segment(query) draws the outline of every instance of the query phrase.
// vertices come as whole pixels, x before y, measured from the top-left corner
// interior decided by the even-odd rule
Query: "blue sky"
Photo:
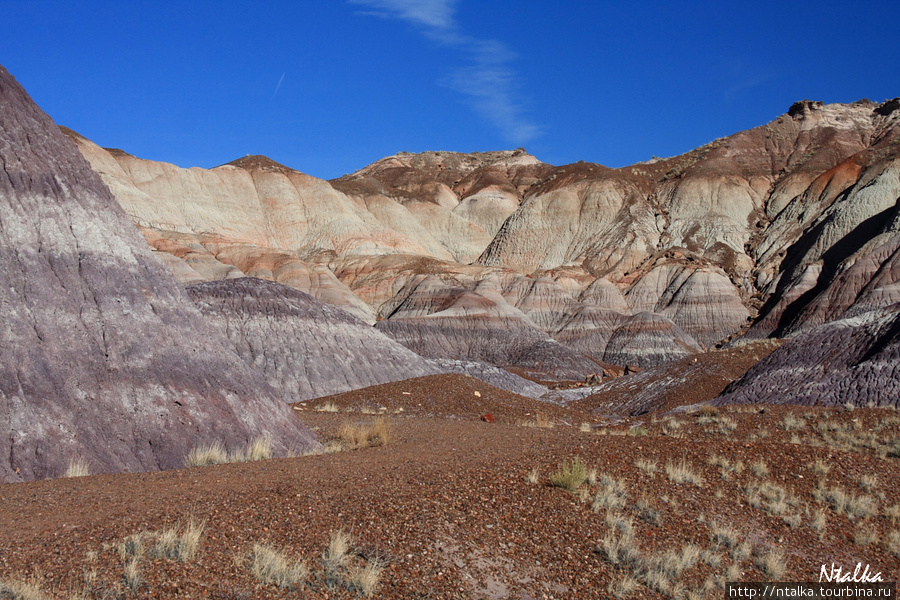
[[[121,148],[140,157],[188,166],[213,167],[247,154],[264,154],[295,169],[323,178],[336,177],[398,151],[447,150],[469,152],[524,147],[540,159],[556,165],[584,160],[613,166],[682,153],[714,139],[769,122],[800,98],[849,103],[864,97],[879,101],[900,95],[900,41],[893,3],[659,2],[447,0],[322,0],[255,3],[228,1],[117,1],[0,0],[0,61],[59,124],[67,125],[103,146]]]

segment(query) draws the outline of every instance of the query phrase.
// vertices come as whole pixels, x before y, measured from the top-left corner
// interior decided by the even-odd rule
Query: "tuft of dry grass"
[[[754,563],[757,568],[774,580],[780,580],[783,576],[786,570],[785,563],[786,558],[783,552],[777,549],[772,549],[767,552],[759,554],[754,558]]]
[[[607,592],[612,596],[618,599],[626,598],[634,592],[641,584],[633,577],[629,575],[625,575],[610,582],[607,587]]]
[[[365,597],[371,597],[376,591],[385,567],[375,562],[370,562],[364,566],[353,568],[347,576],[347,583],[350,588],[356,590]]]
[[[822,477],[826,476],[831,469],[831,465],[821,459],[817,459],[815,462],[810,464],[809,467],[814,473]]]
[[[302,561],[292,559],[267,544],[255,543],[253,549],[251,558],[252,560],[250,569],[254,577],[265,584],[275,584],[282,588],[292,588],[303,582],[309,576],[309,570]]]
[[[585,481],[587,477],[587,468],[579,457],[575,457],[569,461],[562,462],[558,465],[557,469],[550,477],[550,484],[555,487],[560,487],[574,493]]]
[[[228,462],[228,454],[223,444],[219,441],[214,442],[196,447],[191,450],[185,460],[185,467],[197,467],[224,464]]]
[[[640,458],[635,461],[635,467],[647,474],[649,477],[654,478],[657,471],[657,462],[652,460]]]
[[[900,531],[893,530],[889,533],[885,541],[886,549],[893,555],[898,558],[900,558]]]
[[[339,412],[339,407],[333,402],[330,401],[316,407],[316,411],[319,412],[335,413]]]
[[[258,437],[251,441],[243,455],[243,460],[249,462],[271,459],[273,455],[272,446],[272,438],[268,435],[264,435]]]
[[[177,527],[170,528],[165,530],[157,536],[156,542],[152,549],[152,553],[156,556],[187,562],[196,556],[205,527],[206,521],[196,521],[192,516],[183,530]]]
[[[538,467],[534,467],[529,473],[526,478],[528,482],[534,485],[538,484],[540,480],[540,472]]]
[[[614,478],[604,473],[598,482],[598,490],[592,504],[592,508],[594,512],[617,510],[624,508],[627,500],[627,492],[625,482],[622,480]]]
[[[369,424],[356,424],[348,422],[343,423],[338,432],[338,436],[347,448],[354,449],[386,445],[396,440],[395,428],[387,417],[379,417]]]
[[[0,581],[0,598],[12,600],[49,600],[49,597],[43,592],[39,586],[35,584],[15,581]]]
[[[702,488],[704,481],[702,475],[693,469],[690,463],[684,457],[680,461],[676,462],[668,461],[665,468],[668,478],[672,481],[677,484],[689,483]]]
[[[579,427],[579,431],[583,433],[591,433],[592,431],[592,427],[591,423],[587,422],[582,422]]]
[[[349,561],[352,538],[348,533],[341,529],[335,532],[330,536],[329,543],[322,557],[325,568],[328,573],[335,573]]]
[[[67,470],[64,476],[67,478],[90,476],[91,473],[89,464],[85,459],[78,457],[71,459],[68,465]]]
[[[783,429],[788,432],[797,431],[804,428],[806,424],[804,420],[791,413],[787,413],[784,417],[781,424]]]
[[[125,563],[123,573],[123,580],[127,589],[134,593],[141,587],[142,581],[140,573],[140,557],[136,556]]]
[[[758,478],[765,479],[769,477],[770,473],[767,464],[762,460],[758,460],[751,463],[750,468],[751,472]]]
[[[711,531],[710,536],[715,543],[729,549],[735,548],[738,544],[739,540],[739,535],[736,530],[729,526],[714,521],[710,523]]]
[[[516,423],[520,426],[536,428],[554,428],[555,423],[547,414],[542,411],[538,411],[533,419],[520,420]]]

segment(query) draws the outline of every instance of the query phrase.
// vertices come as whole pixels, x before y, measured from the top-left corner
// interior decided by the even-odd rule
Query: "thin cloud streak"
[[[397,18],[409,22],[435,43],[455,48],[468,55],[473,64],[459,69],[437,82],[467,97],[474,110],[498,129],[505,138],[520,146],[532,140],[541,133],[541,128],[527,117],[525,109],[516,100],[517,77],[510,64],[517,56],[502,43],[495,40],[482,40],[461,32],[454,16],[457,0],[348,0],[352,4],[369,6],[375,11],[363,13],[384,18]]]
[[[274,99],[280,88],[284,80],[286,73],[283,73],[280,79],[279,80],[272,97]]]

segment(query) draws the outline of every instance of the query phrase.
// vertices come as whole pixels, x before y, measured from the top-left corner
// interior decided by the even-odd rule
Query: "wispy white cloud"
[[[396,17],[409,21],[414,24],[437,29],[450,29],[455,27],[454,15],[456,0],[349,0],[351,4],[370,6],[374,10],[368,13],[384,17]]]
[[[447,75],[439,83],[465,96],[476,112],[497,128],[503,136],[516,145],[523,145],[540,135],[540,127],[531,120],[518,98],[518,77],[511,64],[517,56],[499,41],[478,39],[463,32],[455,19],[456,0],[348,0],[352,4],[367,6],[373,10],[364,13],[387,18],[396,18],[409,22],[435,43],[455,48],[469,60],[470,64]]]
[[[277,94],[284,80],[286,73],[283,73],[279,80],[272,97],[274,98]]]

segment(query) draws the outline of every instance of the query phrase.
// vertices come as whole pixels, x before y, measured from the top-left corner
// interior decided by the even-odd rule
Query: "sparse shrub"
[[[886,540],[886,546],[888,551],[896,557],[900,559],[900,531],[895,530],[890,532]]]
[[[821,536],[825,533],[827,526],[827,521],[826,516],[823,510],[820,508],[814,511],[809,525],[811,529]]]
[[[732,560],[737,563],[743,562],[751,556],[752,548],[749,542],[744,541],[734,546],[731,551]]]
[[[831,466],[826,462],[820,459],[818,459],[808,467],[816,474],[823,477],[827,475],[830,470]]]
[[[783,417],[782,422],[782,428],[786,431],[796,431],[805,428],[805,421],[792,413],[788,413]]]
[[[877,476],[869,474],[864,474],[860,479],[859,484],[862,489],[866,491],[872,491],[878,484],[878,480]]]
[[[199,543],[205,528],[205,521],[199,523],[192,517],[182,531],[175,527],[167,529],[156,536],[156,541],[152,548],[152,555],[184,562],[191,560],[196,556],[199,547]],[[148,537],[154,535],[148,533],[143,536]]]
[[[618,599],[626,598],[638,588],[640,584],[635,578],[629,575],[624,575],[614,580],[608,585],[607,590],[608,593]]]
[[[224,464],[228,462],[228,454],[223,444],[219,440],[208,444],[199,446],[192,449],[185,460],[185,466],[190,467],[197,467]]]
[[[763,460],[758,460],[751,463],[750,468],[751,472],[757,477],[763,479],[768,478],[770,474],[767,464]]]
[[[627,491],[624,481],[612,477],[607,474],[603,474],[599,481],[598,490],[595,496],[592,508],[596,513],[602,510],[619,510],[625,507],[627,499]]]
[[[140,558],[136,556],[125,562],[123,573],[123,580],[127,589],[134,593],[141,587],[142,581],[140,573]]]
[[[587,468],[578,456],[569,461],[560,463],[556,471],[550,477],[550,482],[552,486],[563,488],[571,492],[575,492],[579,486],[583,484],[587,476]]]
[[[772,549],[767,552],[757,555],[754,561],[757,568],[772,579],[777,580],[781,578],[785,572],[785,556],[783,552],[777,549]]]
[[[879,539],[876,531],[874,531],[868,526],[858,526],[854,532],[854,544],[861,546],[867,546],[874,543]]]
[[[733,548],[738,544],[739,536],[735,529],[729,526],[714,521],[710,524],[711,528],[711,539],[717,544],[729,549]]]
[[[657,470],[657,465],[656,461],[641,458],[636,460],[634,464],[637,468],[653,478]]]
[[[345,566],[348,560],[352,541],[351,536],[343,530],[339,530],[331,534],[328,546],[323,554],[323,563],[327,573],[333,573],[337,572],[339,568]]]
[[[652,505],[648,497],[644,496],[638,500],[634,507],[635,512],[639,518],[649,524],[657,526],[661,526],[663,522],[662,513]]]
[[[884,509],[884,516],[891,520],[892,524],[897,525],[898,521],[900,521],[900,504],[895,504],[888,507]]]
[[[677,484],[690,483],[699,487],[703,486],[704,481],[701,474],[693,470],[692,466],[688,463],[686,459],[682,458],[679,462],[667,462],[665,469],[669,479]]]
[[[528,419],[520,420],[516,423],[520,426],[536,428],[554,428],[555,423],[547,414],[542,411],[538,411],[535,415],[534,419]],[[605,433],[602,429],[600,433]]]
[[[265,435],[256,438],[249,444],[244,455],[244,460],[248,462],[271,459],[273,455],[272,450],[272,437]]]
[[[48,596],[45,595],[38,585],[30,583],[11,581],[0,581],[0,599],[17,600],[49,600]]]
[[[845,514],[851,518],[868,518],[878,513],[878,505],[875,499],[866,495],[856,496],[847,492],[842,488],[837,486],[825,489],[821,486],[813,492],[817,499],[826,501],[840,514]]]
[[[255,543],[253,548],[252,555],[251,571],[255,578],[265,584],[274,584],[282,588],[293,588],[306,579],[310,573],[303,561],[291,559],[268,544]]]
[[[82,458],[78,457],[79,458],[74,458],[69,462],[65,476],[67,478],[82,477],[91,475],[89,463]]]
[[[341,425],[338,435],[344,444],[351,449],[363,448],[373,446],[381,446],[391,443],[395,438],[395,431],[391,422],[385,417],[380,417],[370,424],[355,424],[347,422]]]
[[[347,576],[347,583],[350,588],[355,590],[366,597],[371,597],[376,591],[382,575],[384,568],[376,562],[370,562],[364,566],[352,568]]]

